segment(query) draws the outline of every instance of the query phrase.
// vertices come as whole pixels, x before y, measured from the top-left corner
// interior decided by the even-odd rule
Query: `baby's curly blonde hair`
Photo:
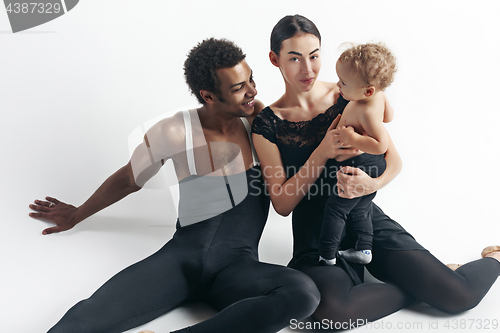
[[[351,46],[343,52],[339,58],[339,62],[347,63],[356,73],[365,85],[372,85],[376,88],[383,91],[393,82],[395,74],[397,70],[396,65],[396,59],[390,50],[382,43],[368,43],[366,44],[354,45],[350,44]]]

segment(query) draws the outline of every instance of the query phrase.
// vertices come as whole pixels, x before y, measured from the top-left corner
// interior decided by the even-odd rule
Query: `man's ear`
[[[270,51],[269,54],[269,58],[271,62],[274,66],[279,67],[279,66],[278,62],[279,58],[274,51]]]
[[[375,91],[375,87],[374,86],[370,86],[366,88],[364,93],[365,97],[370,97],[374,95]]]
[[[200,90],[199,94],[205,102],[209,104],[213,104],[216,100],[216,98],[214,94],[213,93],[206,90]]]

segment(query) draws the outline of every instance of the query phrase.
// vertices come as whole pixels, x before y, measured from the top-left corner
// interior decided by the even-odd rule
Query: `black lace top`
[[[268,106],[254,119],[252,131],[263,136],[273,143],[283,145],[288,145],[296,147],[309,146],[313,145],[318,146],[325,134],[328,128],[337,115],[341,114],[348,102],[340,96],[337,104],[332,105],[329,109],[310,120],[294,122],[279,118]]]
[[[261,135],[278,146],[287,177],[292,177],[305,163],[324,137],[326,131],[338,114],[342,113],[348,102],[340,96],[335,104],[323,113],[308,121],[291,122],[280,118],[268,107],[261,111],[253,121],[252,132]],[[318,250],[324,207],[331,189],[336,183],[336,166],[333,159],[326,163],[325,171],[320,175],[315,183],[296,207],[292,214],[292,222],[294,243],[293,248],[293,257],[287,266],[302,270],[318,263],[319,254]],[[422,246],[396,222],[383,213],[376,205],[372,203],[372,221],[374,229],[374,244],[382,248],[398,250],[424,250]],[[362,280],[363,266],[342,262],[344,268],[356,284]],[[341,249],[353,247],[356,239],[353,232],[349,228],[349,217],[346,226],[346,234],[340,246]]]
[[[313,151],[317,148],[333,120],[342,113],[348,102],[340,96],[336,103],[323,113],[310,120],[294,122],[282,119],[275,115],[271,108],[267,107],[259,113],[253,122],[252,132],[261,135],[278,146],[284,167],[288,178],[292,177],[305,163]],[[288,266],[299,269],[303,269],[317,262],[318,241],[320,232],[324,206],[329,194],[329,189],[337,183],[335,177],[336,169],[333,161],[327,163],[326,168],[315,184],[294,210],[292,216],[294,243],[293,257]]]

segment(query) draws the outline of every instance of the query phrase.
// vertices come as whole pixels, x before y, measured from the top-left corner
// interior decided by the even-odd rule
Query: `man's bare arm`
[[[34,211],[28,216],[55,224],[55,226],[44,230],[43,235],[69,230],[82,221],[94,214],[142,188],[145,183],[157,173],[165,161],[170,157],[173,150],[178,149],[178,143],[184,140],[183,134],[174,129],[178,127],[178,121],[174,120],[160,122],[152,127],[144,137],[144,141],[136,148],[129,162],[105,180],[103,184],[79,208],[47,196],[45,200],[35,200],[35,204],[28,206]]]
[[[122,199],[131,193],[138,191],[141,188],[135,184],[131,166],[130,163],[121,168],[107,179],[86,202],[79,207],[75,207],[50,197],[45,198],[47,201],[37,200],[29,207],[37,212],[28,214],[32,217],[54,223],[55,227],[47,228],[42,232],[44,235],[71,229],[77,224],[92,215],[101,210]]]

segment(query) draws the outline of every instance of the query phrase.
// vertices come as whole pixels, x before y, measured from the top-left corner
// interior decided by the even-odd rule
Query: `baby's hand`
[[[341,145],[341,147],[346,147],[350,145],[350,142],[352,134],[355,133],[353,127],[349,126],[348,127],[344,126],[342,126],[339,130],[339,137]]]

